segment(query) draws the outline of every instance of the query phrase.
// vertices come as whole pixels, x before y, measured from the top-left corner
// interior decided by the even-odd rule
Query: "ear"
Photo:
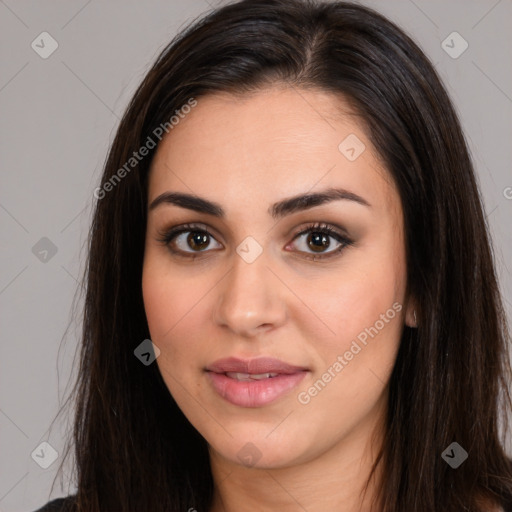
[[[405,317],[405,323],[408,327],[413,328],[417,328],[420,320],[419,315],[419,311],[417,306],[417,302],[414,298],[410,298],[407,302]]]

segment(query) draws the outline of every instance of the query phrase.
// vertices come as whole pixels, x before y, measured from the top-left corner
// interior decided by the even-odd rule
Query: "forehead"
[[[197,98],[197,105],[175,125],[162,140],[152,163],[149,179],[149,200],[167,190],[176,190],[208,197],[224,204],[229,213],[229,205],[245,204],[245,210],[251,203],[266,211],[267,205],[284,197],[328,187],[342,187],[364,196],[378,208],[387,209],[396,205],[398,196],[393,183],[363,129],[359,118],[346,101],[334,94],[314,89],[298,89],[294,87],[276,87],[241,96],[219,93]],[[353,161],[353,147],[360,155]]]

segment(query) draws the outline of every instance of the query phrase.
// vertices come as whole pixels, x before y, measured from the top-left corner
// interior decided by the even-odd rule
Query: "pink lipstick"
[[[295,366],[273,358],[264,357],[248,360],[232,358],[221,359],[208,366],[206,370],[213,387],[218,394],[232,404],[243,407],[260,407],[276,400],[296,386],[304,377],[308,369],[304,367]]]

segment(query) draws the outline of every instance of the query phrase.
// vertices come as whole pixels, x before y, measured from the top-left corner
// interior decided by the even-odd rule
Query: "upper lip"
[[[307,370],[305,367],[294,366],[274,358],[266,357],[245,360],[233,357],[220,359],[207,366],[205,370],[217,373],[223,373],[230,372],[254,374],[274,373],[285,374],[291,374]]]

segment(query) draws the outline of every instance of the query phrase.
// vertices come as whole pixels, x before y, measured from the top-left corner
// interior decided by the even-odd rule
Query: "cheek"
[[[215,285],[218,281],[215,275],[210,276],[199,268],[183,268],[172,267],[167,258],[150,247],[145,257],[142,279],[142,287],[144,304],[151,340],[160,350],[160,354],[156,361],[167,387],[177,401],[183,392],[183,384],[190,392],[197,384],[197,371],[211,361],[212,344],[207,341],[213,338],[211,327],[213,307],[212,301]]]
[[[156,361],[162,372],[163,377],[167,381],[165,371],[174,373],[183,369],[183,362],[190,359],[184,351],[193,349],[193,343],[182,343],[191,338],[183,333],[196,312],[194,305],[198,304],[206,292],[200,288],[201,279],[192,280],[187,278],[185,272],[169,272],[169,266],[160,255],[156,255],[150,249],[145,257],[142,279],[142,287],[144,304],[151,340],[160,350],[160,355]]]
[[[337,276],[330,279],[326,286],[309,291],[309,296],[319,317],[329,328],[328,335],[323,337],[323,349],[332,360],[333,353],[343,353],[359,335],[364,341],[364,333],[377,323],[380,338],[397,339],[400,335],[400,319],[403,315],[397,309],[402,309],[405,279],[402,261],[398,261],[395,254],[390,253],[389,257],[382,257],[382,251],[380,255],[369,253],[355,264],[347,265],[346,269]],[[319,318],[309,316],[309,338],[314,340],[315,324],[319,323]],[[393,308],[394,303],[399,304]]]
[[[336,293],[318,294],[317,303],[324,313],[322,317],[334,333],[320,338],[317,335],[314,351],[315,371],[310,380],[300,388],[299,403],[306,404],[310,414],[339,426],[349,429],[369,413],[382,395],[394,364],[402,333],[403,298],[397,291],[397,281],[401,287],[401,274],[396,273],[397,268],[382,265],[374,268],[366,264],[364,272],[355,272],[338,281]],[[315,341],[313,321],[308,328],[308,338]],[[344,404],[333,417],[332,403]]]
[[[152,260],[148,258],[144,267],[142,284],[144,303],[151,339],[160,348],[160,354],[156,361],[157,366],[170,394],[191,423],[201,432],[212,432],[211,418],[204,413],[205,409],[197,400],[190,400],[191,396],[202,397],[204,383],[198,377],[200,368],[213,359],[208,354],[208,348],[204,343],[204,336],[206,329],[205,321],[209,318],[207,295],[212,286],[205,277],[181,270],[169,274],[167,265],[158,264],[158,259]],[[224,433],[221,431],[214,434],[220,437]]]
[[[191,360],[190,353],[192,345],[183,343],[183,336],[180,332],[188,319],[187,310],[191,310],[189,304],[194,298],[190,292],[190,288],[184,285],[177,279],[159,271],[150,258],[145,264],[143,274],[142,284],[144,304],[148,326],[152,342],[160,349],[160,355],[156,360],[159,370],[168,389],[174,399],[180,402],[180,385],[189,371],[186,364]]]
[[[190,314],[194,314],[194,308],[204,297],[208,290],[208,283],[205,277],[195,272],[182,269],[171,271],[171,266],[165,256],[159,254],[154,248],[149,248],[145,256],[142,278],[142,286],[144,305],[150,331],[155,343],[159,341],[165,344],[167,339],[172,339],[174,333]]]

